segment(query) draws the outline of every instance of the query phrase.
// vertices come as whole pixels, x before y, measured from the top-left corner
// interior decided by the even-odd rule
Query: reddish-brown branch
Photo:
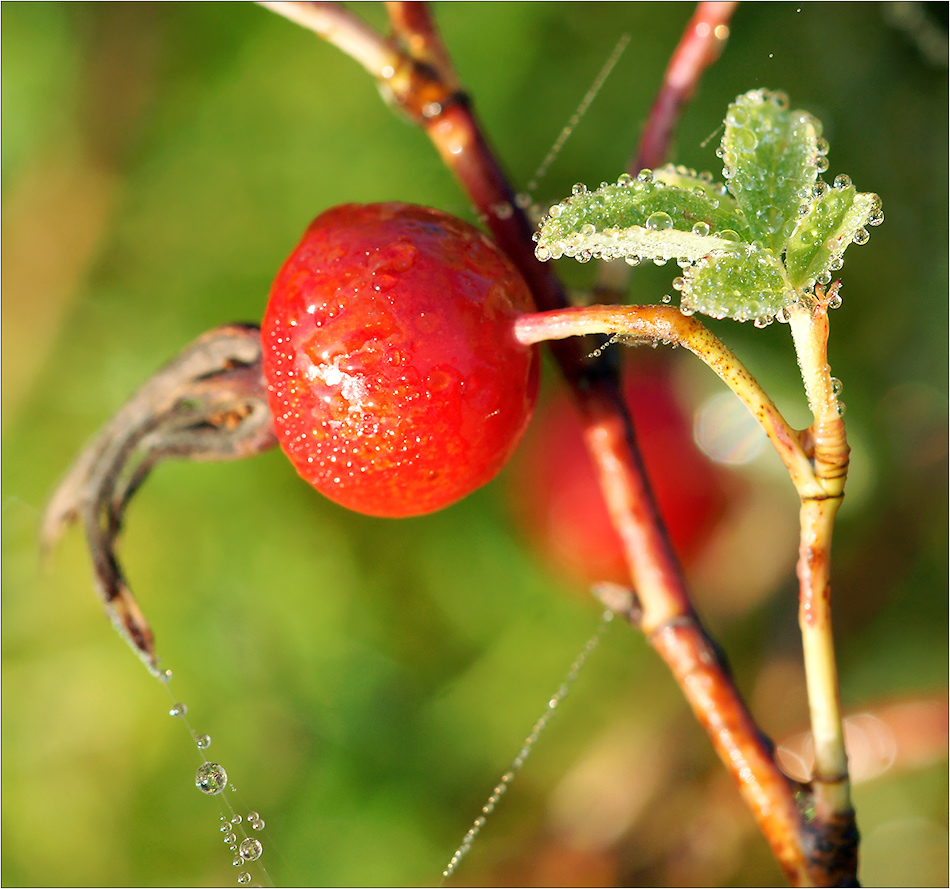
[[[439,79],[450,93],[459,89],[459,83],[451,58],[432,17],[427,3],[417,2],[403,2],[386,2],[386,6],[395,38],[399,40],[409,56],[416,61],[429,66],[438,73]]]
[[[643,130],[637,152],[628,168],[633,175],[645,168],[651,169],[664,163],[670,146],[673,131],[685,103],[691,99],[702,74],[720,55],[729,33],[729,22],[738,2],[700,2],[686,28],[665,72],[663,80]]]
[[[623,539],[639,604],[638,623],[671,669],[720,756],[741,789],[783,869],[794,884],[824,880],[810,874],[793,786],[781,773],[690,604],[680,570],[659,518],[612,365],[586,360],[588,350],[575,338],[554,344],[555,355],[573,389],[585,419],[585,436],[595,459],[612,517]],[[380,82],[397,105],[426,130],[440,155],[488,223],[496,241],[522,272],[541,310],[561,309],[568,303],[553,270],[534,258],[531,225],[514,200],[514,194],[453,75],[448,55],[424,4],[389,4],[394,40],[380,42],[380,53],[395,46],[407,50]],[[646,133],[653,153],[665,153],[674,120],[723,38],[723,28],[735,4],[702,3],[670,66]]]
[[[721,662],[709,654],[715,650],[692,609],[680,569],[659,516],[636,443],[630,419],[613,375],[585,375],[583,356],[574,346],[565,351],[563,343],[555,354],[573,387],[585,420],[585,438],[593,456],[611,515],[624,544],[641,610],[640,626],[674,673],[694,711],[751,807],[777,858],[792,883],[809,883],[808,868],[800,839],[801,825],[792,787],[774,763],[768,749]],[[553,308],[565,305],[563,290],[551,271],[534,258],[531,224],[513,201],[513,193],[467,102],[452,101],[450,96],[442,113],[421,121],[440,154],[488,222],[497,242],[519,267],[534,292],[539,306]]]

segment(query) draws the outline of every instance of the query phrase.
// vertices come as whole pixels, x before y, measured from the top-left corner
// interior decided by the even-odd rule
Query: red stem
[[[702,74],[708,66],[718,59],[729,33],[728,24],[738,2],[700,2],[689,22],[664,74],[663,81],[650,112],[642,134],[638,150],[629,167],[629,171],[634,174],[645,168],[654,168],[663,164],[671,143],[673,131],[683,107],[692,97]]]

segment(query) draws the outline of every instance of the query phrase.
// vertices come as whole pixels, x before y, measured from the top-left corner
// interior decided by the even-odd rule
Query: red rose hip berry
[[[334,502],[369,515],[396,517],[426,514],[454,503],[493,478],[509,458],[525,430],[538,395],[537,348],[519,345],[513,334],[514,317],[535,308],[524,280],[496,246],[475,228],[440,211],[399,203],[337,206],[315,219],[274,281],[262,326],[264,370],[278,440],[302,477]]]

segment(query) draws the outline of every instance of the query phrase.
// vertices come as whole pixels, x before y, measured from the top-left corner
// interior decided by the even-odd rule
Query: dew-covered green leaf
[[[625,175],[616,184],[604,185],[592,193],[577,187],[573,195],[550,209],[539,230],[537,256],[542,259],[572,256],[582,259],[632,257],[666,260],[676,258],[693,261],[713,251],[725,249],[726,244],[749,236],[748,228],[729,194],[719,194],[711,179],[683,176],[665,168],[654,175],[645,173],[635,179]],[[665,176],[687,182],[690,188],[666,183]]]
[[[818,173],[818,140],[821,124],[806,111],[788,111],[788,98],[783,94],[761,89],[741,95],[729,107],[725,120],[725,130],[720,150],[729,189],[744,214],[755,240],[760,241],[778,256],[798,221],[798,208],[808,199]]]
[[[782,264],[769,250],[746,247],[729,253],[709,256],[684,271],[682,282],[673,282],[681,291],[681,309],[690,314],[697,312],[719,319],[728,317],[739,321],[756,320],[769,321],[783,309],[795,302],[796,294],[787,281]]]
[[[856,238],[859,243],[866,239],[866,225],[876,220],[880,210],[880,200],[876,194],[857,193],[851,184],[837,187],[819,186],[820,194],[814,201],[807,214],[802,218],[796,231],[787,246],[785,261],[790,282],[797,288],[814,285],[814,281],[840,263],[842,254]]]

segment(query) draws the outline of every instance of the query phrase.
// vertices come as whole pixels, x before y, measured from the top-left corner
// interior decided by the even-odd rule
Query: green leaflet
[[[873,215],[880,210],[880,200],[875,194],[857,193],[851,184],[832,188],[823,187],[786,247],[786,265],[790,282],[797,288],[813,286],[816,280],[840,262],[842,254],[849,244],[866,238],[865,226],[877,217]]]
[[[768,250],[750,248],[741,248],[733,253],[711,255],[685,270],[681,286],[681,308],[688,314],[698,312],[714,318],[732,318],[740,321],[755,320],[765,324],[795,300],[796,294],[788,285],[781,262]]]
[[[839,175],[831,189],[817,175],[829,167],[820,122],[804,111],[789,111],[785,94],[761,89],[742,94],[728,108],[719,156],[723,158],[725,185],[714,182],[711,174],[671,165],[629,176],[590,192],[582,185],[575,186],[573,195],[550,209],[535,237],[540,261],[568,256],[578,260],[626,258],[632,265],[646,258],[662,263],[674,258],[685,270],[682,278],[674,281],[684,312],[767,323],[795,303],[813,300],[815,286],[829,284],[849,243],[864,243],[869,238],[865,226],[880,224],[884,218],[878,195],[856,192],[847,176]]]
[[[676,258],[695,260],[723,245],[718,233],[725,233],[729,239],[737,240],[749,234],[735,203],[722,186],[712,183],[711,177],[701,178],[662,167],[652,174],[648,171],[635,179],[625,175],[615,184],[605,184],[592,193],[577,187],[573,195],[550,209],[537,235],[539,258],[558,258],[565,255],[585,260],[594,257],[606,259],[625,257],[666,260]]]
[[[809,199],[818,174],[818,140],[821,124],[805,111],[788,111],[788,98],[782,93],[773,93],[767,90],[755,90],[742,95],[729,107],[725,120],[725,130],[720,150],[729,189],[743,213],[753,234],[753,240],[760,241],[778,256],[797,223],[799,208]]]

